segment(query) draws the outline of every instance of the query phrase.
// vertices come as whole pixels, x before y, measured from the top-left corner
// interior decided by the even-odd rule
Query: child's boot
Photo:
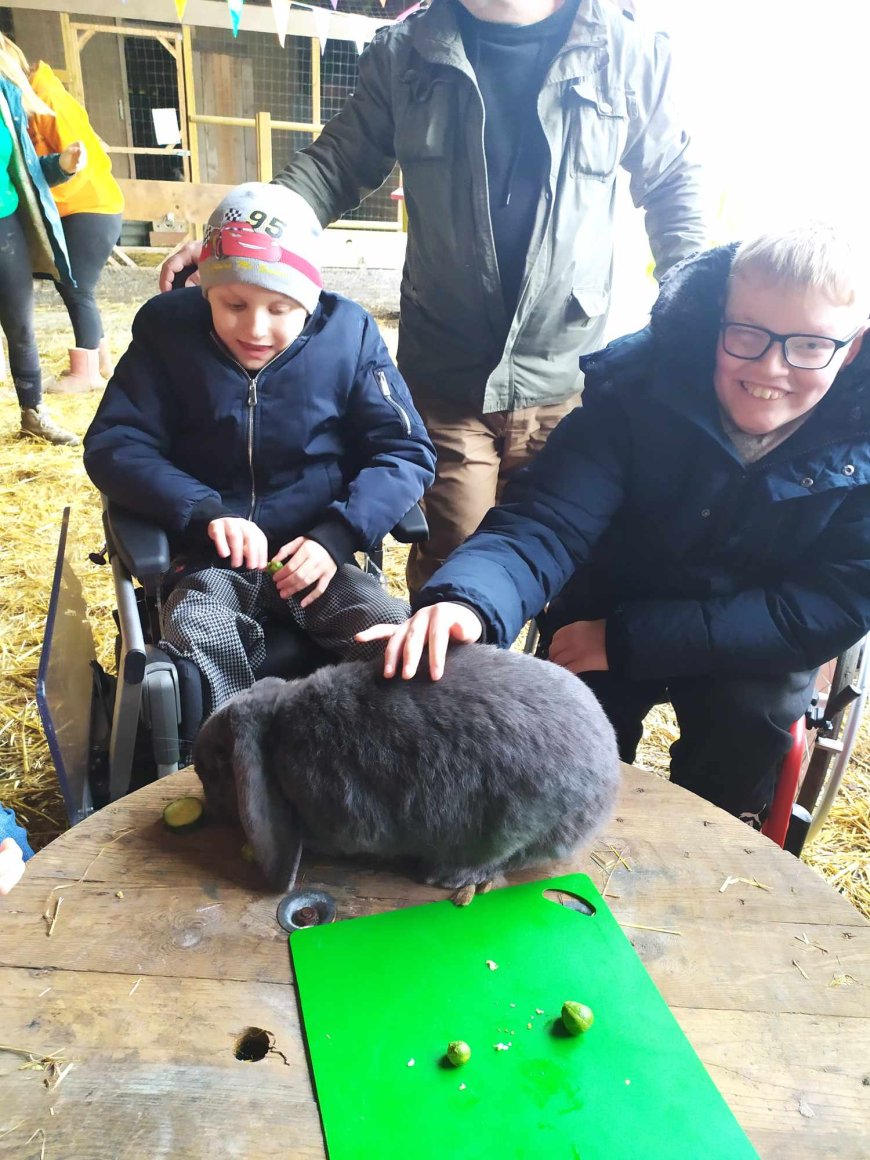
[[[99,374],[99,352],[95,349],[73,348],[69,350],[70,369],[59,376],[55,382],[44,389],[50,393],[81,393],[91,390],[102,390],[106,384]]]
[[[21,433],[59,445],[78,446],[80,441],[79,437],[72,432],[58,425],[53,418],[44,404],[40,403],[35,407],[21,407]]]

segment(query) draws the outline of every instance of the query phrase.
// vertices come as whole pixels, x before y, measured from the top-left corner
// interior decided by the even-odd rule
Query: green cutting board
[[[591,880],[582,874],[488,892],[463,909],[445,901],[293,932],[290,944],[313,1074],[330,1160],[737,1160],[757,1156]],[[593,1007],[594,1026],[578,1039],[561,1034],[560,1009],[569,998]],[[457,1070],[443,1059],[448,1044],[453,1039],[465,1040],[472,1048],[471,1061]],[[544,896],[556,889],[587,899],[595,914],[583,914]]]

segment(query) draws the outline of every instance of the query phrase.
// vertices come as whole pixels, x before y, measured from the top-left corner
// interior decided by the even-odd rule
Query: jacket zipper
[[[381,370],[377,370],[376,375],[382,394],[387,401],[400,416],[406,436],[411,436],[411,425],[409,417],[405,410],[392,395],[388,383],[385,373]]]
[[[273,358],[252,377],[244,366],[235,359],[212,331],[210,336],[222,354],[243,372],[249,383],[247,400],[248,414],[247,449],[248,462],[251,485],[251,496],[248,520],[252,522],[256,503],[256,488],[253,458],[253,434],[255,409],[258,403],[257,386],[260,376],[278,359],[283,355],[283,351]]]
[[[248,409],[248,432],[247,445],[249,469],[251,484],[251,500],[248,520],[253,521],[256,499],[256,490],[253,459],[253,440],[254,410],[257,405],[257,388],[258,376],[249,379],[249,387],[247,403]]]

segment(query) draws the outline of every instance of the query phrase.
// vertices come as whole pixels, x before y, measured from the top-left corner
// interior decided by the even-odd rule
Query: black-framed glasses
[[[778,334],[758,326],[724,322],[721,328],[722,343],[724,351],[733,357],[746,360],[757,360],[765,355],[773,343],[781,343],[786,363],[797,369],[821,370],[827,367],[840,349],[848,345],[857,335],[862,328],[862,323],[847,337],[841,340],[823,336],[804,334]]]

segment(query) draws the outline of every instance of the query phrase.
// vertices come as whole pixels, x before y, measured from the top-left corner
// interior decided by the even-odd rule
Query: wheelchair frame
[[[868,634],[820,670],[834,669],[828,690],[821,688],[825,682],[818,678],[810,707],[792,726],[792,748],[784,758],[770,811],[761,832],[799,858],[805,844],[817,837],[829,813],[841,785],[857,739],[857,734],[870,690],[870,638]],[[528,623],[524,652],[535,654],[539,639],[538,627],[534,620]]]
[[[144,590],[151,640],[160,640],[159,610],[161,586],[170,562],[169,542],[163,529],[103,497],[103,522],[106,539],[106,553],[112,572],[116,597],[120,644],[117,661],[117,679],[109,751],[109,800],[114,801],[129,791],[140,720],[151,732],[153,760],[158,778],[176,771],[180,763],[181,696],[176,666],[166,653],[145,639],[134,577]],[[428,538],[428,527],[420,505],[415,505],[392,530],[392,537],[402,543],[418,543]],[[367,555],[363,568],[382,581],[383,548],[379,543]]]

